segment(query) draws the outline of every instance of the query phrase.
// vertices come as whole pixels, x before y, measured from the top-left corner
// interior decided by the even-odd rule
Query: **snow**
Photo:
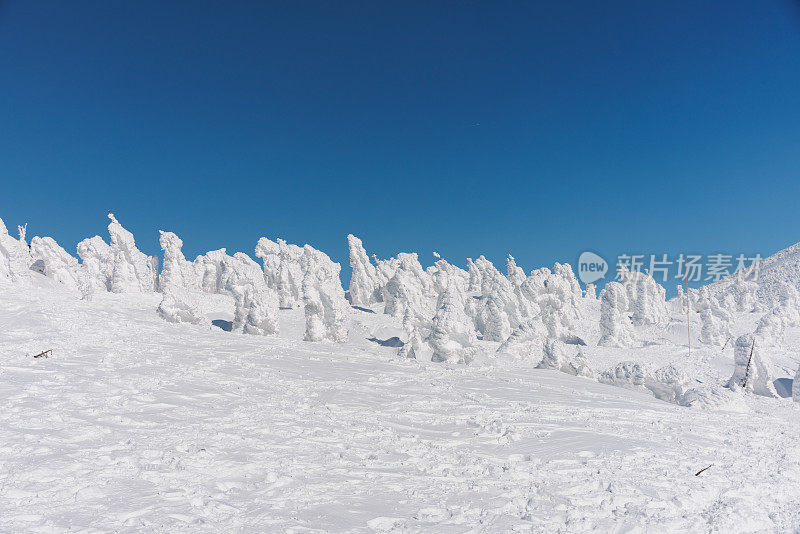
[[[435,264],[424,270],[413,252],[371,262],[359,240],[348,239],[351,256],[365,273],[346,301],[337,264],[321,251],[262,238],[255,249],[261,265],[242,252],[212,251],[188,262],[176,234],[162,232],[163,266],[160,273],[121,226],[111,228],[111,246],[97,236],[78,245],[80,263],[52,240],[34,237],[30,245],[8,235],[3,224],[0,241],[4,273],[0,283],[0,531],[173,532],[386,532],[796,532],[800,527],[800,357],[800,329],[796,285],[775,284],[774,299],[753,291],[745,305],[709,290],[691,292],[696,306],[688,316],[679,299],[667,302],[647,278],[637,278],[633,288],[610,282],[597,299],[585,296],[568,264],[526,272],[509,255],[504,275],[482,256],[462,269],[438,256]],[[95,289],[92,299],[83,298],[82,279]],[[776,321],[780,336],[766,331]],[[51,348],[49,358],[32,357]]]

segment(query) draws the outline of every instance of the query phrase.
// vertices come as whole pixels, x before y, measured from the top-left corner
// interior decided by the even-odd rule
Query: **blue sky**
[[[0,6],[0,215],[10,227],[28,220],[30,235],[52,235],[71,253],[80,238],[106,233],[106,211],[113,210],[146,253],[157,253],[157,229],[173,230],[183,238],[187,257],[220,247],[251,253],[259,236],[313,244],[347,266],[346,233],[359,235],[370,252],[385,258],[399,251],[417,251],[427,265],[435,249],[457,264],[483,253],[499,265],[510,252],[526,270],[560,261],[574,263],[582,250],[594,250],[611,261],[620,253],[771,253],[800,240],[800,8],[790,1],[546,2],[334,2],[30,2],[6,0]]]

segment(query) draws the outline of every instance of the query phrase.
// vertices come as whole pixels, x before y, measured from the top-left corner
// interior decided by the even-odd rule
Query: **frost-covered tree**
[[[279,333],[279,326],[277,318],[278,302],[277,293],[271,288],[265,286],[257,289],[251,288],[250,303],[244,326],[244,332],[248,334],[259,335],[275,335]]]
[[[576,281],[570,267],[566,265],[556,264],[554,271],[544,268],[534,270],[519,289],[520,307],[527,309],[527,313],[539,321],[546,327],[549,337],[569,343],[583,343],[575,332],[582,317],[580,302],[582,298],[580,287],[575,285]]]
[[[518,326],[511,334],[500,346],[497,351],[498,354],[508,354],[525,361],[529,361],[534,364],[538,364],[543,357],[544,344],[549,336],[548,330],[538,316],[528,320]]]
[[[591,300],[596,300],[597,298],[597,292],[595,284],[590,283],[586,285],[586,286],[584,294],[584,297]]]
[[[651,375],[646,368],[637,362],[629,361],[623,361],[612,368],[602,372],[599,378],[599,382],[627,389],[639,390],[643,391],[647,390],[646,384]],[[601,300],[604,292],[609,289],[609,285],[617,282],[612,282],[607,284],[601,294]],[[624,287],[619,289],[613,289],[614,292],[623,291]]]
[[[655,281],[649,273],[637,271],[630,271],[622,267],[620,273],[622,283],[626,290],[631,320],[634,325],[660,324],[669,320],[669,314],[665,297],[665,289]]]
[[[240,332],[253,335],[275,335],[280,331],[277,318],[278,302],[277,294],[274,289],[268,287],[264,284],[257,285],[248,284],[246,285],[234,285],[231,291],[235,302],[235,310],[232,331]]]
[[[308,245],[305,244],[303,260],[305,273],[302,285],[302,290],[306,321],[306,329],[305,340],[310,341],[320,341],[325,340],[341,343],[347,342],[346,316],[350,307],[345,297],[339,277],[340,265],[332,261],[328,256]]]
[[[114,258],[111,247],[99,236],[85,239],[77,244],[77,251],[78,255],[81,259],[81,265],[87,281],[87,286],[95,290],[104,291],[110,291],[111,278],[113,271],[113,260]]]
[[[488,261],[481,255],[475,262],[476,267],[482,272],[481,296],[476,313],[476,327],[485,340],[502,342],[509,336],[512,330],[522,322],[518,298],[513,284]]]
[[[357,306],[369,306],[381,300],[381,280],[374,265],[372,264],[360,239],[351,234],[347,235],[350,259],[350,265],[352,269],[349,290],[350,303]]]
[[[779,308],[781,316],[784,318],[787,326],[800,326],[800,294],[794,286],[788,283],[784,282],[778,286],[778,298],[777,307]]]
[[[553,338],[545,340],[543,347],[543,358],[536,367],[539,369],[560,370],[566,363],[568,358],[567,356],[566,347],[563,342]]]
[[[702,343],[713,345],[721,345],[728,339],[730,332],[725,330],[725,326],[719,318],[714,315],[711,309],[707,308],[700,312],[701,328],[701,332],[700,339]]]
[[[219,280],[220,287],[218,292],[226,292],[231,293],[234,287],[239,286],[252,287],[256,289],[266,287],[266,285],[260,265],[246,254],[241,252],[236,252],[232,257],[227,255],[223,256],[220,263]]]
[[[223,258],[228,257],[226,249],[222,248],[214,251],[209,251],[202,255],[200,255],[193,261],[193,266],[200,287],[204,292],[211,293],[220,293],[224,292],[223,285],[221,281],[222,266]]]
[[[783,342],[784,335],[787,326],[797,326],[794,310],[785,306],[779,304],[763,315],[756,325],[756,338],[766,346],[780,346]]]
[[[385,313],[394,317],[403,317],[406,313],[410,309],[414,316],[422,320],[430,320],[435,312],[435,297],[432,290],[433,284],[429,274],[423,271],[416,254],[400,253],[397,258],[396,268],[393,275],[383,288],[383,299],[385,303]]]
[[[730,328],[732,322],[732,318],[729,312],[720,306],[718,300],[708,297],[706,293],[698,301],[698,309],[700,310],[701,330],[700,341],[707,344],[716,345],[723,345],[732,335]]]
[[[527,277],[523,269],[517,265],[513,256],[508,254],[507,261],[507,277],[514,287],[518,287],[525,281]]]
[[[771,364],[759,345],[759,338],[750,333],[738,337],[734,344],[734,372],[728,384],[729,388],[736,390],[743,390],[759,395],[771,397],[778,397],[774,385],[774,379]]]
[[[761,311],[757,298],[758,283],[747,279],[747,272],[744,270],[736,273],[733,277],[733,283],[730,290],[734,297],[738,311],[743,312]]]
[[[270,287],[272,287],[277,291],[280,308],[292,308],[300,306],[303,301],[304,257],[303,248],[293,244],[288,244],[282,239],[273,242],[262,236],[256,247],[256,256],[262,258],[264,266],[264,277]]]
[[[433,350],[432,361],[454,363],[468,363],[473,360],[477,350],[474,346],[477,339],[472,320],[464,311],[464,304],[465,296],[462,288],[455,276],[451,276],[445,290],[440,296],[438,308],[432,322],[431,334],[428,341]]]
[[[194,264],[186,259],[182,251],[183,242],[176,234],[159,230],[159,241],[163,254],[163,260],[162,269],[158,281],[159,291],[165,292],[172,288],[199,288],[199,284],[195,272]]]
[[[628,306],[627,290],[619,282],[609,282],[600,293],[601,309],[600,325],[601,337],[598,344],[602,346],[623,347],[631,347],[634,343],[634,334],[630,319],[627,314]]]
[[[570,355],[570,350],[574,350],[574,346],[567,345],[560,341],[555,339],[547,339],[543,346],[543,357],[537,366],[538,369],[556,370],[568,374],[576,376],[583,376],[592,378],[596,375],[590,367],[582,351]]]
[[[480,292],[482,285],[482,272],[471,258],[467,258],[468,270],[469,278],[468,287],[468,291],[471,293]]]
[[[34,266],[38,266],[41,273],[70,288],[78,289],[81,285],[81,278],[82,274],[79,269],[78,259],[68,253],[51,237],[41,237],[35,236],[30,242],[30,254]]]
[[[583,296],[583,292],[580,287],[580,284],[575,275],[570,264],[564,262],[563,264],[556,262],[554,266],[553,274],[560,278],[568,284],[570,288],[572,301],[574,302]]]
[[[150,258],[136,248],[133,234],[127,230],[118,222],[113,213],[107,214],[111,221],[108,227],[111,241],[111,252],[113,264],[111,275],[110,290],[115,293],[136,292],[151,292],[155,290],[158,270],[154,258]]]
[[[200,287],[205,292],[230,295],[234,298],[235,308],[232,331],[258,335],[270,335],[278,333],[277,313],[278,309],[278,297],[274,288],[269,287],[259,264],[246,254],[239,252],[230,257],[223,248],[200,256],[193,262],[193,268]]]
[[[30,274],[30,268],[32,260],[28,246],[24,241],[24,234],[21,234],[22,240],[10,236],[4,222],[0,218],[0,279],[6,279],[17,280],[25,277]]]
[[[427,270],[432,280],[433,293],[438,301],[439,296],[447,290],[448,284],[453,283],[457,284],[459,292],[466,296],[468,292],[469,282],[469,273],[466,271],[448,262],[434,251],[434,255],[437,259],[434,265]]]
[[[203,325],[210,325],[210,321],[206,318],[194,301],[186,292],[179,288],[174,288],[170,287],[164,295],[157,309],[158,315],[166,321],[176,323],[185,323]]]

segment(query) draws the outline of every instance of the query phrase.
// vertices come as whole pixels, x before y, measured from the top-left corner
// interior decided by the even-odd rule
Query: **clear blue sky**
[[[526,270],[558,261],[572,262],[587,248],[611,259],[619,253],[771,253],[800,239],[800,10],[791,0],[640,2],[230,2],[65,2],[8,0],[0,3],[0,215],[10,227],[28,220],[30,235],[52,235],[71,253],[81,238],[106,232],[106,211],[113,210],[146,253],[157,253],[157,229],[173,230],[183,238],[187,257],[220,247],[251,254],[260,235],[315,245],[347,267],[346,233],[359,235],[369,250],[384,258],[400,251],[417,251],[426,265],[435,249],[457,264],[482,253],[500,265],[509,251]]]

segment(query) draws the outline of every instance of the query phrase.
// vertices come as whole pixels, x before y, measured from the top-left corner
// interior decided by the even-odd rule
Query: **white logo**
[[[586,251],[580,254],[578,262],[578,278],[585,284],[590,284],[604,277],[608,270],[608,264],[603,258],[592,252]]]

